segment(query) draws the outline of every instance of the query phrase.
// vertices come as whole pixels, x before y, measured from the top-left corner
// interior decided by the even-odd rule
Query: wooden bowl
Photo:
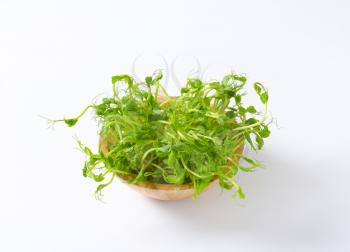
[[[188,198],[193,197],[195,191],[193,187],[190,183],[180,185],[170,184],[159,184],[148,181],[141,181],[134,184],[128,183],[128,181],[119,176],[118,176],[121,180],[127,184],[131,188],[147,197],[159,200],[167,200],[165,201],[174,200],[180,200]],[[99,143],[99,147],[102,153],[106,154],[108,151],[108,141],[100,135]],[[167,103],[177,98],[173,96],[165,97],[159,96],[157,100],[162,106],[166,106]],[[205,191],[217,184],[217,179],[213,179],[207,187]],[[245,145],[241,145],[236,151],[235,154],[242,154]],[[240,158],[233,157],[234,160],[238,160]]]
[[[147,197],[159,200],[180,200],[188,198],[193,197],[195,191],[193,187],[190,183],[180,185],[170,184],[159,184],[148,181],[141,181],[134,184],[128,183],[128,181],[119,176],[118,177],[125,183],[134,190],[142,194]],[[100,135],[99,143],[99,147],[102,153],[108,153],[108,141]],[[217,179],[213,179],[207,187],[205,191],[217,184]],[[241,145],[234,154],[242,154],[245,145]]]

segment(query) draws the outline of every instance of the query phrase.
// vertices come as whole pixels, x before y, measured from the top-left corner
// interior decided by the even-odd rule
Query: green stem
[[[113,173],[111,179],[104,185],[106,186],[110,185],[113,181],[116,175],[117,174]]]
[[[208,176],[199,175],[201,174],[196,173],[188,168],[184,161],[182,157],[180,158],[182,159],[180,159],[183,166],[188,172],[195,176],[199,178],[204,178],[202,179],[207,178],[211,176],[206,175]]]
[[[159,84],[160,86],[159,81],[157,81],[156,84],[155,98],[155,101],[157,101],[159,89]]]
[[[119,99],[116,88],[116,83],[114,83],[113,86],[113,95],[115,99]]]
[[[85,114],[89,108],[93,108],[94,106],[95,105],[90,105],[86,107],[77,117],[71,119],[77,120]],[[49,120],[50,123],[61,122],[65,121],[67,119],[60,119],[56,120]]]
[[[253,124],[240,127],[233,129],[233,131],[236,131],[245,129],[254,128],[256,126],[260,125],[266,120],[267,114],[267,104],[265,104],[264,113],[261,119],[262,120],[260,120],[257,122]]]

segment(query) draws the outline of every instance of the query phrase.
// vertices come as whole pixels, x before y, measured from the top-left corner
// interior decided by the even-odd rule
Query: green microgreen
[[[100,102],[89,105],[77,117],[58,120],[50,120],[51,123],[63,122],[70,127],[74,126],[89,108],[93,110],[98,121],[100,136],[108,142],[107,150],[103,151],[101,147],[96,154],[77,139],[80,148],[87,157],[83,169],[83,175],[92,179],[99,183],[96,192],[99,196],[102,189],[111,184],[115,177],[119,176],[131,183],[137,183],[141,181],[149,181],[155,183],[179,185],[189,183],[195,188],[195,198],[215,179],[219,180],[220,186],[224,189],[234,189],[240,198],[244,198],[244,193],[233,177],[240,172],[251,172],[262,165],[257,161],[237,152],[240,147],[246,143],[254,150],[259,150],[263,147],[265,138],[269,137],[270,131],[266,122],[267,116],[268,90],[260,83],[256,82],[253,86],[263,106],[262,112],[252,105],[247,106],[243,104],[247,80],[245,76],[232,73],[225,76],[221,81],[205,82],[196,78],[190,78],[177,98],[169,97],[161,84],[162,74],[159,70],[151,76],[147,76],[144,82],[136,83],[132,77],[128,75],[112,76],[112,84],[113,96],[104,98]]]

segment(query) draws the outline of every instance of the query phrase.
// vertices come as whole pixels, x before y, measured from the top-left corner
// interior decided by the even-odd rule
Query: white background
[[[345,1],[132,1],[20,1],[0,0],[0,105],[1,110],[0,217],[0,251],[106,251],[332,251],[350,251],[350,202],[349,198],[350,160],[349,112],[350,106],[350,48],[350,3]],[[134,73],[141,77],[157,68],[165,68],[159,54],[163,56],[169,67],[175,58],[176,76],[181,82],[196,66],[197,57],[206,78],[219,78],[231,69],[239,73],[246,73],[250,82],[259,81],[268,86],[271,98],[270,109],[280,128],[274,127],[264,150],[256,156],[265,163],[265,168],[254,173],[239,175],[239,182],[245,190],[247,199],[242,201],[233,200],[230,192],[222,192],[217,188],[202,195],[198,201],[159,202],[146,199],[118,181],[105,190],[104,204],[94,199],[95,183],[82,177],[81,172],[84,157],[76,148],[72,136],[76,135],[85,142],[96,147],[98,129],[88,114],[74,129],[57,125],[54,131],[46,129],[46,122],[38,114],[55,118],[75,115],[99,93],[108,93],[111,87],[110,78],[114,74],[133,73],[132,63],[139,56]],[[178,89],[172,76],[165,85],[175,95]]]

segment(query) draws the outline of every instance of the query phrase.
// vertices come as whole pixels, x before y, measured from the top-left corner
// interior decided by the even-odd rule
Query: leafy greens
[[[90,148],[84,145],[78,139],[78,144],[87,157],[83,170],[83,175],[92,179],[99,183],[96,192],[99,196],[102,189],[111,184],[117,175],[130,183],[137,183],[141,181],[149,181],[154,183],[179,185],[188,183],[195,188],[195,198],[215,179],[219,180],[220,186],[225,189],[234,189],[241,199],[244,195],[241,188],[233,178],[239,171],[250,172],[261,166],[259,162],[242,154],[238,151],[246,142],[255,150],[260,150],[264,144],[264,139],[270,136],[269,123],[265,123],[267,115],[268,90],[260,83],[254,83],[254,90],[258,95],[264,107],[261,113],[253,106],[243,106],[242,99],[245,94],[244,90],[247,80],[245,76],[232,73],[228,74],[220,81],[215,81],[206,83],[196,78],[189,78],[179,97],[170,97],[160,83],[163,72],[157,71],[151,76],[146,77],[144,82],[136,83],[130,75],[120,75],[112,77],[113,96],[105,98],[99,103],[87,106],[77,117],[59,120],[51,120],[50,122],[64,122],[70,127],[74,126],[78,121],[89,109],[93,110],[98,120],[100,127],[100,138],[108,143],[107,151],[103,151],[101,147],[97,153],[93,153]],[[245,166],[238,162],[240,158],[245,161]]]

